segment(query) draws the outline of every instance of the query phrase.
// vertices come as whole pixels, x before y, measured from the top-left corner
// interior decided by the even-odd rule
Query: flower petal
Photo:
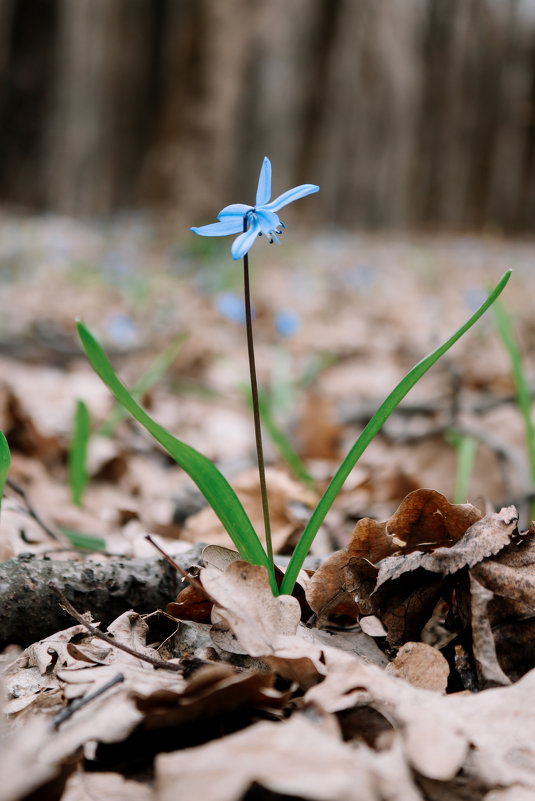
[[[257,190],[256,199],[256,204],[257,206],[266,204],[269,200],[271,196],[271,180],[272,170],[270,160],[266,157],[265,157],[261,168]]]
[[[257,221],[253,220],[252,224],[249,230],[237,237],[234,241],[231,250],[232,255],[235,260],[242,259],[252,246],[256,237],[260,232],[260,227]]]
[[[217,236],[224,236],[238,233],[243,230],[243,218],[232,218],[222,222],[214,223],[199,227],[192,227],[190,230],[195,233],[202,236],[208,236],[212,237]]]
[[[263,209],[270,211],[277,211],[284,206],[296,200],[318,191],[320,186],[305,184],[293,188],[285,192],[270,203],[264,204]]]
[[[263,210],[257,210],[255,214],[256,219],[261,230],[266,235],[272,235],[273,230],[279,227],[280,223],[278,215],[271,211],[267,211]]]
[[[222,209],[217,216],[218,219],[226,218],[234,216],[236,217],[240,217],[243,225],[243,218],[252,207],[245,204],[232,204]]]

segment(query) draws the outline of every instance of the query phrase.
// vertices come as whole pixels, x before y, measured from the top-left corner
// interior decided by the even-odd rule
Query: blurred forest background
[[[5,205],[84,216],[102,216],[121,208],[156,208],[199,221],[213,218],[214,211],[233,199],[248,202],[264,154],[274,163],[274,192],[303,181],[318,183],[322,190],[316,202],[297,210],[346,227],[397,227],[530,233],[535,228],[535,1],[528,0],[0,0],[0,199]]]

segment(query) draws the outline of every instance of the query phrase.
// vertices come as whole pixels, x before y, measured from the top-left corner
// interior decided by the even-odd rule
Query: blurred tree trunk
[[[430,226],[533,231],[535,224],[535,0],[255,0],[1,0],[0,11],[0,188],[4,200],[75,214],[103,214],[126,205],[147,205],[170,208],[199,223],[231,200],[252,201],[261,157],[270,154],[274,168],[274,193],[305,180],[322,185],[313,207],[319,219],[347,226]],[[296,213],[311,213],[305,203]]]

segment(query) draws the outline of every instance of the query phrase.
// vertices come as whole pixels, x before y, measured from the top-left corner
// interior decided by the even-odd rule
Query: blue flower
[[[233,204],[226,207],[217,215],[219,222],[199,227],[192,227],[191,231],[202,236],[222,236],[234,234],[241,234],[234,241],[231,249],[232,255],[235,260],[239,259],[246,255],[252,246],[256,237],[265,234],[271,243],[275,241],[279,243],[278,237],[285,227],[275,212],[294,201],[319,190],[319,186],[308,184],[300,185],[283,193],[270,203],[271,191],[271,176],[272,170],[270,160],[265,157],[261,168],[257,190],[255,207],[242,204]],[[244,221],[247,225],[244,232]]]

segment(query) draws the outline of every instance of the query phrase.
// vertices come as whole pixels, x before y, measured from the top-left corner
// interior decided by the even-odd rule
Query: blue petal
[[[243,230],[243,218],[232,218],[226,221],[210,224],[199,227],[192,227],[190,230],[195,233],[202,236],[224,236],[238,233]]]
[[[279,228],[280,222],[278,215],[271,211],[257,210],[255,214],[256,219],[261,230],[266,235],[271,235],[274,229]]]
[[[257,206],[266,204],[269,200],[271,196],[271,180],[272,170],[270,160],[266,157],[265,157],[261,168],[257,190],[256,199],[256,204]]]
[[[222,218],[235,216],[241,218],[243,225],[243,218],[252,207],[244,204],[232,204],[222,209],[217,216],[220,221]]]
[[[277,211],[284,206],[296,200],[318,191],[320,186],[305,184],[293,188],[285,192],[270,203],[264,204],[263,209],[271,211]]]
[[[231,250],[232,255],[235,260],[242,259],[252,246],[256,237],[260,232],[260,227],[257,221],[255,219],[247,232],[243,233],[234,240]]]

